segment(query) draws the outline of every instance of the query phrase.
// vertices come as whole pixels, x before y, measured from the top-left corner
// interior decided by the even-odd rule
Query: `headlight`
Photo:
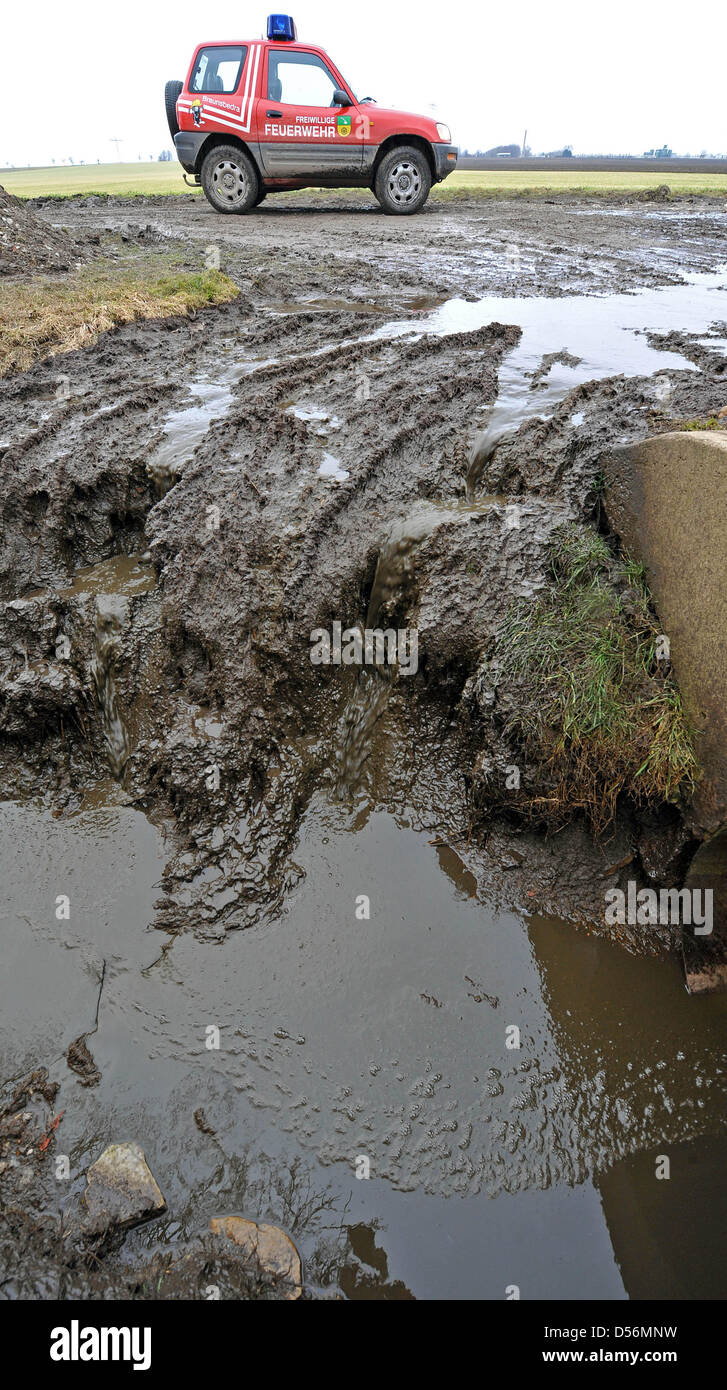
[[[451,143],[451,133],[449,127],[446,125],[441,123],[437,123],[436,128],[440,140],[446,143]]]

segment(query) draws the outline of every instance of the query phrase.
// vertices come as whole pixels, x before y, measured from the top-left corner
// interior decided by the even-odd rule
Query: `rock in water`
[[[82,1035],[69,1045],[66,1055],[67,1064],[81,1079],[80,1085],[88,1087],[98,1084],[103,1079],[86,1042],[86,1035]]]
[[[143,1150],[136,1142],[127,1142],[108,1146],[96,1162],[89,1168],[84,1199],[86,1210],[85,1229],[92,1233],[100,1233],[111,1228],[118,1229],[127,1228],[159,1215],[167,1209],[165,1199],[149,1168]]]
[[[281,1228],[267,1224],[259,1223],[236,1216],[211,1218],[210,1229],[213,1234],[225,1236],[243,1249],[246,1255],[255,1257],[264,1271],[280,1282],[282,1297],[291,1300],[299,1299],[302,1291],[302,1276],[300,1256],[294,1244]]]

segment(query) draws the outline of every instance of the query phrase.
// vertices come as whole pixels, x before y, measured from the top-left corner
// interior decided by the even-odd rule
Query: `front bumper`
[[[446,178],[456,167],[459,152],[457,146],[451,144],[433,143],[433,147],[436,173],[434,182],[439,182]]]
[[[179,162],[187,173],[194,174],[196,170],[198,154],[201,147],[210,132],[180,131],[174,136],[174,142]]]

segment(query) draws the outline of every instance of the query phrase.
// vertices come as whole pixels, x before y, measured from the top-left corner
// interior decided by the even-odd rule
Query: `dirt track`
[[[35,204],[45,218],[78,231],[150,226],[166,236],[183,239],[201,253],[210,242],[221,247],[223,265],[259,298],[260,307],[300,303],[308,297],[382,305],[387,315],[449,296],[479,297],[485,294],[559,295],[581,292],[615,291],[639,285],[668,283],[684,269],[710,269],[725,251],[727,230],[722,198],[682,198],[659,204],[648,194],[606,200],[559,197],[440,201],[433,198],[418,218],[387,218],[367,193],[310,193],[271,196],[244,220],[217,215],[200,195],[114,200],[87,198]]]
[[[479,485],[479,496],[497,495],[498,505],[464,508],[468,460],[495,396],[502,359],[518,342],[517,326],[422,335],[426,313],[444,299],[513,294],[558,297],[679,285],[683,271],[711,271],[725,253],[727,226],[718,208],[513,203],[434,208],[414,221],[385,219],[356,197],[296,209],[273,201],[245,220],[219,217],[202,201],[160,199],[146,203],[135,226],[122,204],[67,205],[63,220],[75,235],[104,230],[143,240],[184,235],[191,265],[216,254],[243,291],[236,304],[190,321],[133,326],[6,382],[0,425],[4,454],[0,581],[5,599],[2,728],[19,791],[32,792],[40,770],[27,761],[27,739],[40,731],[43,780],[69,808],[109,758],[123,767],[126,792],[175,821],[217,868],[214,892],[203,873],[193,894],[195,930],[214,933],[253,920],[284,892],[297,822],[315,786],[335,780],[348,758],[384,802],[411,797],[437,833],[463,834],[469,825],[466,786],[482,735],[465,733],[458,705],[463,687],[513,598],[544,583],[548,539],[563,521],[586,522],[595,508],[594,482],[602,449],[672,418],[708,414],[724,404],[724,359],[693,343],[685,345],[702,371],[674,371],[668,407],[655,402],[653,386],[637,375],[615,389],[608,380],[560,390],[550,421],[530,420],[499,451]],[[379,695],[353,690],[350,672],[310,665],[310,631],[363,620],[382,547],[395,523],[417,562],[395,575],[383,618],[417,623],[423,655],[417,679],[399,682],[380,722]],[[159,580],[144,592],[112,595],[99,621],[93,595],[63,590],[76,571],[118,554],[147,552]],[[535,883],[548,908],[594,918],[602,890],[587,870],[558,875],[550,897],[540,841],[529,854],[530,870],[507,875],[508,892],[520,895]],[[98,622],[106,623],[105,660],[113,659],[122,748],[109,752],[109,728],[93,714],[98,702]],[[540,385],[566,348],[554,311],[551,348],[514,404],[511,429],[540,406]],[[163,921],[178,927],[189,921],[189,857],[169,868]],[[504,507],[526,499],[527,527],[504,530]],[[437,710],[449,731],[432,742],[414,731]],[[71,662],[53,661],[54,632],[64,629],[71,639]],[[604,861],[574,829],[576,859]],[[396,756],[396,746],[426,750],[416,792],[416,758]],[[220,765],[221,785],[208,794],[202,768]],[[233,827],[256,806],[244,844]],[[443,758],[438,792],[427,780]],[[225,853],[210,851],[212,824]],[[214,757],[205,722],[215,725]]]
[[[579,1182],[623,1154],[660,1142],[646,1069],[635,1081],[625,1052],[617,1082],[639,1116],[623,1133],[590,1084],[572,1112],[564,1105],[556,1066],[503,1061],[498,991],[460,971],[450,1013],[426,980],[399,982],[390,1008],[383,977],[371,991],[372,1055],[348,1042],[349,968],[337,962],[337,916],[306,863],[334,886],[341,871],[347,905],[360,885],[353,846],[370,833],[377,863],[387,863],[381,817],[432,845],[457,900],[558,914],[602,932],[603,889],[623,874],[660,877],[670,836],[626,806],[603,844],[577,821],[552,838],[516,822],[495,798],[487,824],[473,825],[473,774],[478,758],[509,759],[482,680],[487,649],[514,597],[531,597],[548,579],[548,546],[558,526],[596,524],[598,463],[610,445],[686,419],[710,417],[726,403],[727,294],[717,272],[727,259],[727,223],[720,203],[494,202],[432,206],[415,221],[384,219],[364,197],[305,198],[267,202],[247,219],[218,218],[203,201],[160,199],[129,205],[93,200],[40,209],[76,237],[176,238],[193,267],[212,257],[241,285],[240,300],[189,320],[134,325],[3,382],[0,410],[0,771],[7,797],[44,806],[49,843],[78,824],[75,813],[106,805],[165,828],[164,869],[150,925],[175,934],[153,939],[157,961],[179,958],[184,988],[210,991],[193,1009],[152,971],[147,940],[134,961],[132,1004],[122,968],[107,1007],[143,1011],[151,1054],[184,1058],[184,1099],[167,1118],[178,1152],[187,1144],[198,1053],[188,1030],[229,1007],[232,1074],[206,1082],[222,1115],[235,1086],[328,1162],[347,1162],[358,1120],[391,1183],[445,1193]],[[419,631],[419,670],[407,677],[311,663],[311,631],[340,621]],[[303,893],[309,914],[289,922],[283,948],[259,931],[245,932],[252,958],[229,997],[208,943],[227,941],[234,928],[280,925]],[[296,1026],[299,962],[320,928],[333,936],[309,950],[337,1041],[315,1053],[320,1007]],[[484,452],[471,498],[472,462],[496,399],[508,433],[492,458]],[[525,978],[493,928],[487,949],[514,1001]],[[544,1155],[540,1110],[511,1123],[509,1112],[537,1082],[550,1139]],[[670,1072],[670,1115],[697,1114],[686,1080]],[[154,1131],[157,1095],[128,1085],[127,1103]],[[648,938],[624,928],[625,943],[642,955],[676,944],[665,929]],[[483,1015],[492,1059],[484,1093],[473,1067]],[[491,296],[553,302],[543,315],[488,304]],[[427,870],[413,854],[397,871],[427,885]],[[438,1020],[439,1072],[421,1010]],[[605,1032],[592,1054],[595,1075],[614,1040]],[[98,1134],[93,1117],[76,1142],[84,1153]],[[80,955],[87,973],[99,954],[86,945]],[[590,1059],[575,1028],[573,1057]],[[246,1015],[234,1012],[251,981]],[[327,862],[329,833],[341,857]],[[103,1029],[91,1048],[103,1062]],[[629,988],[616,963],[617,995]],[[272,1003],[257,1005],[270,980]]]

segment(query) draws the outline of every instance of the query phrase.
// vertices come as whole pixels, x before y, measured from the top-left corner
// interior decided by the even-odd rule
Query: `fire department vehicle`
[[[195,50],[185,82],[169,81],[165,91],[167,116],[180,164],[202,187],[207,199],[218,212],[243,213],[260,203],[269,192],[310,187],[369,187],[387,214],[413,214],[424,206],[432,184],[442,181],[456,166],[458,153],[447,126],[428,117],[379,107],[371,97],[359,100],[322,48],[297,41],[296,25],[288,15],[270,15],[266,40],[202,43]]]

